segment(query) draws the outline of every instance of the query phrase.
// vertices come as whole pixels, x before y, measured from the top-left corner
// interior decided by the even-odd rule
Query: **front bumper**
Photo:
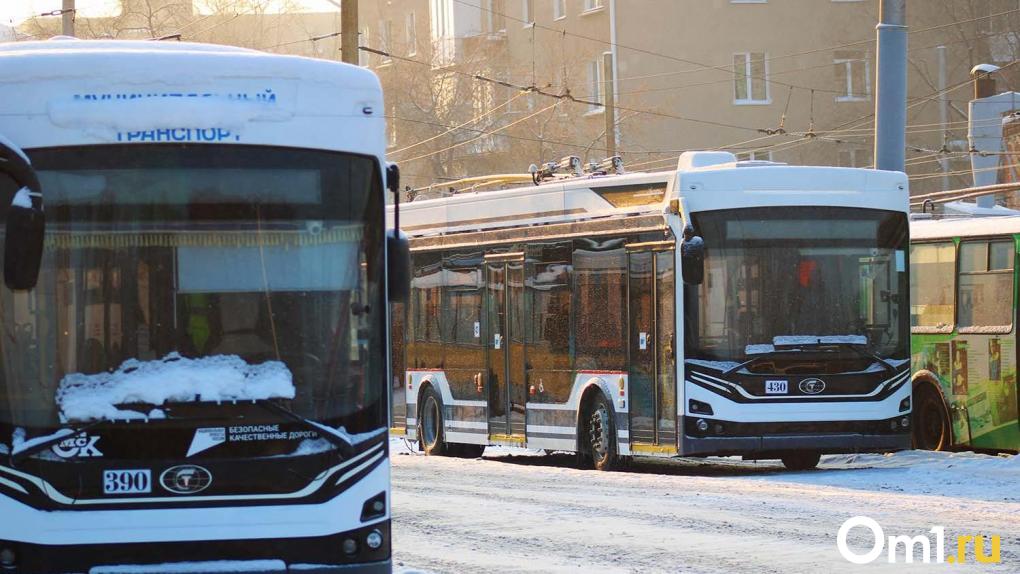
[[[21,574],[85,573],[96,574],[138,572],[182,572],[205,574],[222,572],[259,574],[292,572],[313,573],[345,573],[388,574],[391,570],[390,547],[390,526],[388,521],[334,535],[304,538],[276,538],[268,539],[61,545],[45,545],[0,540],[0,551],[8,547],[15,552],[16,564],[8,569],[0,565],[0,572],[12,571]],[[365,543],[366,535],[377,529],[383,536],[384,543],[379,549],[369,549]],[[357,541],[357,551],[350,555],[344,554],[343,544],[348,538]]]
[[[739,423],[710,419],[708,431],[698,431],[696,424],[697,418],[690,416],[684,417],[680,454],[687,456],[742,455],[748,458],[772,458],[791,451],[815,451],[825,454],[868,452],[882,453],[908,449],[912,446],[910,430],[899,425],[893,430],[893,424],[905,417],[910,419],[908,414],[880,421],[796,423]]]

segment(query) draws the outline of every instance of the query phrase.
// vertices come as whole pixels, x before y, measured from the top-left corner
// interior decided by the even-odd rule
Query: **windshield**
[[[685,286],[686,339],[687,357],[710,361],[740,361],[790,346],[823,343],[835,348],[864,344],[872,352],[883,357],[907,358],[906,274],[907,220],[903,213],[865,209],[822,207],[784,207],[723,210],[693,214],[693,222],[705,245],[705,276],[702,284]]]
[[[131,418],[167,401],[283,398],[296,414],[359,432],[385,424],[382,190],[379,165],[374,158],[323,151],[250,146],[167,144],[38,149],[30,152],[46,199],[47,229],[43,263],[38,285],[31,293],[0,289],[0,362],[0,424],[38,428],[99,418]]]

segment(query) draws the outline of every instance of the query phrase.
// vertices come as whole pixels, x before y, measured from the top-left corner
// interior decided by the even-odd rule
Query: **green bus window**
[[[911,285],[911,327],[934,327],[940,329],[951,329],[955,310],[955,246],[950,242],[943,243],[914,245],[910,249]]]
[[[959,307],[958,324],[961,329],[971,327],[993,327],[1005,330],[1012,325],[1013,293],[1013,241],[989,241],[961,242],[960,257],[959,290],[958,295]]]

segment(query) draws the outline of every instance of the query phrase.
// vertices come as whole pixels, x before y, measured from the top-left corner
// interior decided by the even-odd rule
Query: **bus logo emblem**
[[[171,467],[160,475],[160,482],[164,489],[176,494],[194,494],[203,491],[211,485],[212,475],[208,470],[202,467],[191,465]]]
[[[807,394],[818,394],[825,390],[826,386],[825,382],[816,378],[809,378],[801,381],[798,386],[801,392]]]

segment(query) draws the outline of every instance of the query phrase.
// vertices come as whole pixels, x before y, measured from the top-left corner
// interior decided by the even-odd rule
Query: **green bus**
[[[969,216],[963,217],[911,221],[910,253],[912,364],[914,374],[913,437],[915,448],[942,450],[958,448],[1003,451],[1020,451],[1020,423],[1018,417],[1017,360],[1017,256],[1020,245],[1020,216]]]

